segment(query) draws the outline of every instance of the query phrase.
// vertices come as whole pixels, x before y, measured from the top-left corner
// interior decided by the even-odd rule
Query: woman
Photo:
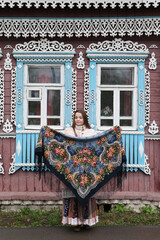
[[[83,206],[80,204],[72,192],[68,189],[63,189],[62,194],[63,199],[62,222],[64,224],[70,224],[75,226],[75,231],[80,231],[82,225],[87,228],[97,223],[98,221],[98,215],[97,206],[95,198],[91,198],[88,203]],[[91,130],[88,120],[87,116],[84,110],[77,110],[74,114],[73,122],[72,127],[68,128],[64,130],[64,134],[65,134],[78,137],[83,137],[95,135],[96,133],[92,128]]]

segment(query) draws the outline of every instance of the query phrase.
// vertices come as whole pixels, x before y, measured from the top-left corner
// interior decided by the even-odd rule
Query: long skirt
[[[98,221],[98,213],[97,206],[95,198],[91,198],[88,203],[86,203],[83,207],[74,196],[70,198],[64,198],[63,201],[62,218],[62,222],[63,224],[78,225],[87,225],[91,226],[97,223]]]

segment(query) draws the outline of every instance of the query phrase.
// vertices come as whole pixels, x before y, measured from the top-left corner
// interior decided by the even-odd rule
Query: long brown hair
[[[90,129],[92,127],[90,127],[86,113],[83,109],[78,109],[80,110],[76,110],[74,114],[73,119],[72,128],[75,129],[75,124],[76,126],[75,121],[75,117],[76,113],[81,113],[83,118],[85,127]]]

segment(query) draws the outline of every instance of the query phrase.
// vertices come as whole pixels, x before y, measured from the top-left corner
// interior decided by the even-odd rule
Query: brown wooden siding
[[[43,174],[41,180],[39,180],[39,176],[37,172],[23,171],[20,169],[12,175],[8,175],[12,155],[15,153],[15,139],[0,138],[0,153],[2,156],[2,160],[5,171],[5,175],[0,175],[0,199],[25,199],[23,200],[36,199],[60,199],[61,195],[62,183],[52,174],[46,171],[45,178]],[[151,172],[151,176],[145,174],[139,170],[136,172],[129,172],[123,182],[122,191],[116,188],[116,179],[113,179],[100,190],[97,194],[97,198],[106,199],[104,198],[117,199],[137,199],[137,198],[153,200],[160,200],[160,141],[155,140],[145,140],[145,152],[148,156]],[[152,44],[156,44],[159,48],[157,49],[150,49],[150,52],[155,52],[158,66],[156,71],[150,70],[151,83],[150,88],[151,86],[151,110],[150,115],[151,123],[154,119],[160,128],[160,56],[160,46],[159,37],[144,37],[140,38],[136,37],[137,38],[130,38],[130,40],[140,43],[145,43],[148,47]],[[91,38],[89,39],[58,39],[58,41],[73,44],[74,48],[76,49],[77,53],[73,61],[73,68],[77,70],[77,108],[83,108],[83,94],[84,90],[83,86],[84,70],[76,69],[77,58],[79,57],[79,53],[82,49],[77,49],[78,44],[83,44],[87,48],[83,51],[85,57],[85,52],[90,43],[100,41],[104,41],[104,38]],[[10,120],[10,107],[11,98],[10,93],[11,81],[10,83],[11,75],[11,71],[5,71],[5,122],[7,118]],[[13,46],[18,43],[32,40],[30,39],[9,39],[1,38],[0,47],[3,52],[3,57],[0,61],[0,66],[3,70],[4,61],[7,52],[13,52],[9,49],[4,49],[5,45],[9,44]],[[86,64],[85,69],[88,69],[89,63],[87,58],[85,62]],[[13,69],[16,65],[16,61],[12,57]],[[148,68],[148,59],[146,62],[146,68]],[[0,132],[2,132],[2,124],[0,127]],[[127,41],[129,38],[125,38]],[[146,132],[148,135],[147,129]]]

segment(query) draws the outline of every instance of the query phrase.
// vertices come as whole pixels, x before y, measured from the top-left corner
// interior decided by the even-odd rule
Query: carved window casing
[[[110,120],[110,128],[115,124],[122,125],[122,135],[124,146],[126,150],[127,160],[127,171],[137,171],[139,168],[147,174],[150,174],[149,165],[147,164],[144,150],[145,148],[144,136],[145,120],[145,60],[148,56],[149,52],[146,46],[147,45],[135,43],[131,41],[124,41],[121,39],[114,39],[113,41],[109,41],[99,42],[98,44],[94,43],[90,44],[87,50],[87,56],[90,60],[89,75],[89,99],[88,103],[89,121],[94,128],[98,130],[105,130],[100,121],[103,117],[101,113],[101,94],[103,90],[106,91],[104,97],[103,102],[109,103],[106,95],[110,96],[111,91],[118,95],[114,97],[120,102],[114,102],[114,110],[112,109],[107,108],[107,111],[111,113],[111,116],[105,117],[104,118]],[[130,69],[131,65],[135,76],[134,78],[133,85],[128,89],[121,86],[109,86],[100,84],[100,78],[101,70],[104,66],[104,69],[117,67],[123,67]],[[132,115],[127,118],[133,121],[133,125],[124,127],[121,122],[126,116],[121,117],[120,100],[121,91],[123,92],[125,89],[128,93],[132,91],[132,104],[133,110]],[[114,111],[114,115],[110,110]]]
[[[71,44],[66,44],[55,41],[50,41],[46,39],[41,39],[37,41],[26,42],[23,44],[17,44],[13,51],[13,57],[17,60],[16,83],[16,121],[14,120],[16,124],[16,151],[9,172],[11,174],[21,167],[24,170],[33,170],[36,168],[35,161],[35,148],[39,133],[40,127],[44,124],[49,125],[60,130],[64,129],[66,126],[71,125],[72,119],[72,113],[76,106],[76,72],[72,68],[72,61],[75,51]],[[54,100],[54,103],[56,98],[56,105],[52,106]],[[47,100],[49,96],[52,100]]]

